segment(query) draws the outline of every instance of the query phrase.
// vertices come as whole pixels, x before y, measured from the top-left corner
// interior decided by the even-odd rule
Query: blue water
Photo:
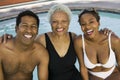
[[[107,12],[99,12],[101,18],[100,21],[100,29],[105,27],[110,29],[114,32],[119,36],[120,36],[120,28],[119,30],[120,26],[120,14],[111,13]],[[15,19],[9,19],[11,20],[0,21],[0,36],[5,33],[9,33],[15,35],[14,27],[15,25]],[[46,16],[47,16],[47,13],[39,13],[38,15],[40,19],[40,21],[39,34],[45,33],[46,32],[51,31],[51,28],[48,22],[48,20]],[[80,27],[77,21],[78,19],[78,13],[79,15],[80,11],[71,11],[73,12],[72,19],[71,23],[69,27],[69,31],[75,32],[77,34],[81,34],[82,32]]]
[[[101,28],[105,28],[105,27],[110,29],[111,30],[120,37],[120,14],[111,13],[105,12],[99,12],[101,18],[100,21],[100,30]],[[15,19],[9,19],[11,20],[0,21],[0,36],[5,33],[7,33],[15,35],[15,29],[14,31],[15,23]],[[47,16],[47,13],[39,13],[38,15],[40,19],[40,21],[39,34],[45,33],[46,32],[51,31],[51,28],[49,22],[48,24],[48,20],[46,16]],[[72,20],[69,27],[69,31],[71,31],[77,34],[81,34],[82,32],[80,27],[77,21],[78,21],[78,13],[79,15],[80,11],[71,11],[73,12],[72,19]],[[33,74],[33,80],[38,80],[37,78],[37,74],[36,67]],[[78,62],[76,62],[76,66],[77,68],[79,67]]]

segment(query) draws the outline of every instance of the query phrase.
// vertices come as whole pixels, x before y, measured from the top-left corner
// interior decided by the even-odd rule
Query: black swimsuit
[[[76,67],[75,68],[76,56],[75,51],[73,46],[73,42],[72,38],[71,33],[69,33],[70,35],[70,45],[66,55],[64,57],[60,57],[56,51],[53,44],[51,42],[47,34],[45,32],[46,46],[46,47],[49,53],[50,58],[49,67],[49,80],[82,80],[80,75],[80,71],[79,73]]]

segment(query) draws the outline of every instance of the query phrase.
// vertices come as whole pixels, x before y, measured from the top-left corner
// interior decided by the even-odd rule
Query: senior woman
[[[61,4],[57,4],[50,8],[50,10],[48,12],[49,23],[50,23],[52,30],[52,32],[48,32],[44,34],[38,36],[37,41],[38,42],[39,42],[44,46],[46,47],[49,53],[50,58],[49,67],[49,80],[82,80],[81,78],[80,71],[79,73],[76,67],[75,68],[76,56],[74,48],[73,41],[73,40],[76,35],[74,33],[70,32],[68,32],[69,26],[71,19],[71,14],[72,14],[70,9],[66,6]]]

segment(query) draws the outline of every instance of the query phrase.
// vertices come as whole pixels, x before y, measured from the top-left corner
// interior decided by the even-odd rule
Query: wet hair
[[[93,15],[96,19],[98,23],[100,20],[100,18],[99,13],[94,9],[96,8],[88,8],[90,9],[86,9],[82,10],[78,17],[78,21],[80,24],[80,19],[82,15],[87,13]]]
[[[48,12],[48,19],[50,23],[51,21],[51,17],[54,13],[56,11],[61,11],[65,12],[68,16],[69,17],[69,21],[71,21],[71,17],[72,13],[70,9],[68,9],[70,8],[65,5],[61,4],[57,4],[57,5],[52,6]]]
[[[23,12],[19,13],[16,19],[16,28],[21,22],[21,18],[24,16],[29,16],[34,17],[37,21],[37,25],[39,28],[39,17],[33,12],[29,10],[24,10],[26,11],[21,11]]]

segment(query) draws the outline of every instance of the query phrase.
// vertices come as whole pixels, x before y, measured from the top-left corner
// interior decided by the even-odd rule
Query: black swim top
[[[46,45],[46,47],[49,53],[50,58],[49,65],[49,80],[83,80],[81,79],[80,78],[80,74],[76,68],[74,64],[75,64],[76,60],[76,56],[75,51],[73,46],[73,42],[72,38],[71,33],[69,33],[70,37],[70,42],[68,50],[65,56],[64,57],[60,57],[54,47],[54,46],[50,40],[49,36],[45,33]]]

